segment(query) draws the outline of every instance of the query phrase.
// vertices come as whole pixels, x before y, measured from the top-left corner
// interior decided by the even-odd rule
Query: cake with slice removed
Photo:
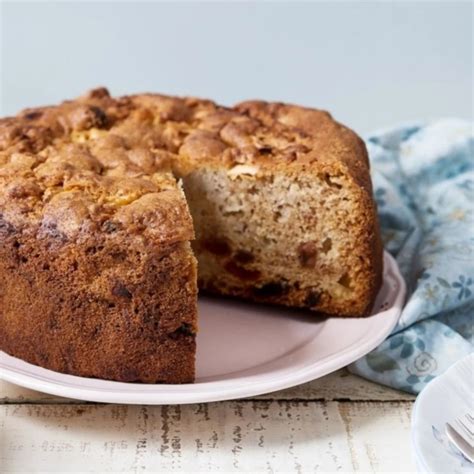
[[[333,120],[327,112],[295,106],[254,101],[226,109],[206,100],[146,94],[112,99],[105,89],[95,89],[83,97],[54,107],[29,109],[12,118],[0,119],[0,349],[24,360],[59,372],[122,381],[182,383],[194,380],[195,339],[197,328],[197,282],[204,291],[262,302],[303,308],[339,316],[363,316],[369,313],[382,279],[382,251],[364,143],[351,131]]]

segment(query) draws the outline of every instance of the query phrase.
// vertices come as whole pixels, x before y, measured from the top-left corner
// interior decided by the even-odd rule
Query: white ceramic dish
[[[57,373],[29,364],[0,351],[0,377],[15,384],[55,395],[91,401],[136,404],[178,404],[214,401],[252,396],[290,387],[321,377],[350,363],[364,355],[377,346],[391,331],[399,318],[405,294],[405,286],[395,261],[389,254],[385,253],[384,283],[375,303],[373,315],[366,318],[332,318],[322,319],[308,312],[291,310],[274,306],[254,305],[227,299],[202,298],[199,303],[200,319],[200,331],[198,336],[197,373],[196,383],[181,385],[151,385],[124,383],[79,377]]]
[[[474,464],[470,463],[449,440],[445,432],[445,422],[451,422],[463,413],[474,412],[474,354],[470,354],[452,366],[444,373],[429,383],[416,399],[412,415],[412,439],[413,449],[419,472],[427,474],[432,473],[472,474],[474,470]]]

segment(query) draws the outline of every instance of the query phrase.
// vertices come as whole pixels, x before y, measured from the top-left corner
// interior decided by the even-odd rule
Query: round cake
[[[249,101],[228,109],[207,100],[148,94],[114,98],[103,87],[57,106],[30,109],[0,121],[0,350],[42,367],[69,374],[130,382],[167,383],[193,382],[196,344],[198,287],[203,291],[259,302],[306,308],[312,312],[340,316],[367,316],[382,281],[382,251],[366,149],[360,137],[334,120],[327,112],[287,104]]]

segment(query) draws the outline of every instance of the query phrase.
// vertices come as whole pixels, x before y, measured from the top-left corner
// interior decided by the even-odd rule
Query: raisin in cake
[[[37,365],[65,373],[123,381],[182,383],[194,380],[195,337],[197,329],[197,287],[213,293],[302,308],[340,316],[364,316],[369,311],[381,282],[382,252],[364,143],[350,130],[334,121],[327,112],[288,105],[250,101],[228,109],[205,100],[146,94],[113,99],[105,89],[96,89],[83,97],[54,107],[29,109],[12,118],[0,119],[0,349]]]

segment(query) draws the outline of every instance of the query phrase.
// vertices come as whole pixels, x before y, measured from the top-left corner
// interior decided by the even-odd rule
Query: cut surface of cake
[[[0,350],[43,367],[70,374],[123,381],[182,383],[193,381],[197,325],[197,286],[208,292],[342,316],[363,316],[369,313],[382,279],[382,252],[365,146],[355,133],[334,121],[327,112],[290,105],[252,101],[226,109],[206,100],[145,94],[112,99],[106,89],[97,89],[80,98],[57,106],[25,110],[16,117],[0,119]]]

